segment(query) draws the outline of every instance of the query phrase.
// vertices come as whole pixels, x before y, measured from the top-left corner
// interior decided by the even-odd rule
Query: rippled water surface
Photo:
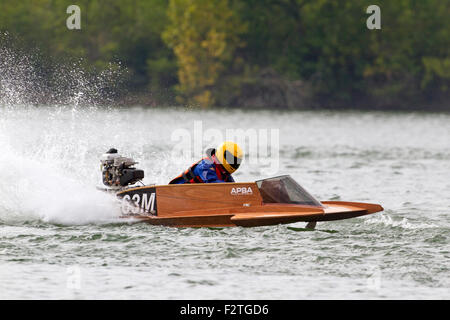
[[[450,114],[332,112],[206,111],[130,108],[115,109],[14,106],[0,109],[0,298],[49,299],[325,299],[414,299],[450,299]],[[249,181],[279,174],[289,174],[320,200],[342,200],[380,203],[386,211],[369,216],[339,221],[318,223],[316,231],[304,231],[305,223],[253,228],[172,228],[119,222],[119,210],[110,197],[97,191],[99,156],[111,146],[139,161],[146,174],[145,183],[165,184],[188,165],[190,160],[178,158],[175,151],[178,132],[190,133],[192,138],[185,149],[194,150],[199,140],[205,148],[211,144],[207,130],[214,128],[225,135],[226,129],[253,129],[260,134],[278,128],[279,151],[274,153],[271,163],[244,163],[235,175],[236,181]],[[200,129],[204,135],[196,136]]]

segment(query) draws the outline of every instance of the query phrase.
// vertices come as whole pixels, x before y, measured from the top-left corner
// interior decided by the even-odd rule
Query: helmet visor
[[[239,167],[242,161],[242,159],[234,156],[233,154],[226,150],[225,150],[224,154],[224,158],[229,165],[235,170],[237,170]]]

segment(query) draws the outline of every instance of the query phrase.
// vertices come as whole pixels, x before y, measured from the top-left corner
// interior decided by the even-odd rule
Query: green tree
[[[173,49],[178,61],[178,70],[180,101],[197,104],[203,107],[215,104],[214,88],[225,69],[233,63],[235,49],[243,45],[239,35],[245,31],[245,25],[238,18],[232,9],[228,0],[171,0],[168,10],[170,22],[163,36],[168,45]]]

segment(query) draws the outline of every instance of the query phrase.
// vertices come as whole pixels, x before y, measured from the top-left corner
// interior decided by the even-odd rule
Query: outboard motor
[[[138,163],[131,158],[123,157],[119,155],[116,149],[112,148],[101,157],[101,162],[102,180],[104,185],[108,187],[117,188],[125,187],[136,183],[144,178],[144,171],[135,168],[134,165]]]

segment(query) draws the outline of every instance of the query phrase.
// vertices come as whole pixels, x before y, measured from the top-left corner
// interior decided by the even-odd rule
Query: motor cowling
[[[102,181],[105,186],[112,187],[123,187],[134,184],[144,178],[144,171],[133,167],[138,163],[131,158],[123,157],[117,153],[117,150],[112,149],[106,153],[102,156],[101,160]],[[111,150],[116,152],[110,152]]]

